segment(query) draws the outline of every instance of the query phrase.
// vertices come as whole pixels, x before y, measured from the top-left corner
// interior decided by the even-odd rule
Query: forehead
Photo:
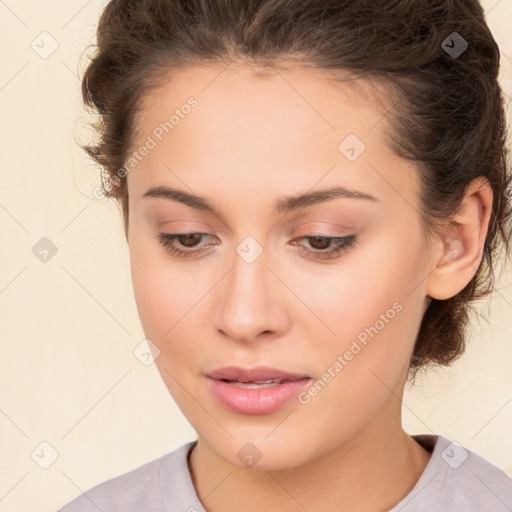
[[[232,64],[228,66],[194,66],[169,72],[164,85],[145,98],[137,120],[137,139],[134,145],[135,150],[151,136],[156,145],[128,177],[130,187],[141,190],[156,184],[177,183],[176,174],[185,175],[192,188],[214,186],[221,182],[257,190],[265,185],[278,195],[283,191],[303,190],[328,174],[329,184],[340,183],[357,188],[364,183],[369,194],[396,194],[393,186],[385,188],[386,176],[391,168],[411,174],[411,168],[406,161],[399,159],[385,143],[383,133],[389,129],[386,111],[389,107],[389,93],[382,84],[358,80],[334,81],[334,75],[304,68],[276,69],[261,69]],[[403,175],[394,177],[401,188],[407,187]],[[191,97],[197,102],[194,108],[183,108]],[[361,156],[350,158],[352,148]],[[175,114],[171,128],[168,120]]]
[[[233,64],[225,65],[215,64],[173,69],[164,75],[163,85],[152,91],[144,100],[136,123],[143,135],[170,117],[175,110],[179,110],[192,97],[197,100],[199,108],[194,109],[194,117],[205,130],[242,131],[241,135],[258,128],[270,135],[286,126],[287,131],[281,131],[279,140],[284,142],[288,132],[294,135],[306,127],[317,133],[327,131],[339,138],[347,128],[358,132],[361,137],[383,119],[387,111],[391,90],[384,83],[367,79],[356,79],[348,72],[330,72],[301,67],[281,68],[262,68]],[[179,131],[186,135],[187,129],[182,126]],[[269,137],[263,137],[258,140],[263,144]]]

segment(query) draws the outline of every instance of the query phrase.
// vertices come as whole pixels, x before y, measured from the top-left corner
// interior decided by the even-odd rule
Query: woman
[[[100,115],[98,144],[84,148],[105,170],[103,189],[122,206],[135,296],[141,323],[159,371],[171,395],[199,435],[197,439],[137,469],[96,486],[60,510],[64,511],[287,511],[306,510],[353,511],[512,510],[512,483],[498,467],[440,434],[408,435],[401,426],[401,399],[406,381],[413,380],[419,370],[450,364],[464,352],[471,302],[493,291],[493,265],[501,248],[509,249],[511,219],[503,95],[498,84],[499,52],[478,1],[346,2],[323,0],[112,0],[106,7],[98,26],[98,51],[87,68],[82,84],[85,103]]]

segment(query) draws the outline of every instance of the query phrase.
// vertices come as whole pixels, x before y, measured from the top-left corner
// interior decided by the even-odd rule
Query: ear
[[[433,268],[426,281],[426,291],[428,296],[440,300],[451,298],[461,291],[471,280],[476,273],[482,259],[484,246],[492,210],[493,192],[488,180],[482,177],[475,179],[470,183],[460,208],[449,221],[440,238],[437,238],[438,244],[436,249],[432,251],[431,268]]]

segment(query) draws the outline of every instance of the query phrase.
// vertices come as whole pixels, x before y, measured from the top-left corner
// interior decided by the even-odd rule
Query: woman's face
[[[224,460],[242,468],[248,466],[242,455],[259,456],[258,469],[282,469],[297,466],[350,440],[364,442],[400,428],[401,398],[411,354],[426,304],[426,279],[431,264],[420,223],[417,177],[411,164],[395,156],[385,144],[382,131],[388,129],[387,119],[346,84],[335,86],[317,73],[297,69],[256,76],[247,68],[231,66],[183,68],[146,102],[137,126],[139,136],[135,145],[140,160],[128,174],[129,206],[129,245],[134,293],[144,332],[155,346],[156,364],[170,393],[201,439]],[[208,373],[223,366],[255,367],[267,366],[311,378],[293,397],[273,410],[260,409],[232,410],[211,391]],[[190,232],[207,234],[170,240],[171,247],[185,252],[180,257],[159,241],[160,233],[185,234]],[[184,193],[180,196],[145,195],[153,187],[167,187]],[[361,197],[319,194],[333,187],[347,188]],[[313,237],[339,237],[357,241],[336,253],[339,243]],[[232,395],[257,395],[260,391],[230,387]],[[292,199],[310,193],[319,193],[308,200]],[[198,196],[193,203],[180,198]]]

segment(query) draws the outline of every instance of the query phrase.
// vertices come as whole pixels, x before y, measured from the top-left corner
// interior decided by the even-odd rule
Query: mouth
[[[295,379],[271,380],[273,379],[258,381],[242,382],[225,379],[219,379],[235,387],[247,389],[261,389],[265,388],[274,387],[278,385],[290,382],[294,382],[296,380],[303,380],[301,379]]]
[[[309,375],[293,373],[283,370],[266,366],[262,366],[254,368],[247,368],[232,366],[220,368],[209,372],[205,375],[214,380],[227,382],[237,387],[258,386],[252,389],[259,389],[262,387],[271,387],[282,383],[300,380],[310,378]]]
[[[248,368],[233,366],[227,366],[210,371],[206,375],[209,389],[213,395],[222,405],[234,412],[253,415],[268,414],[276,411],[288,404],[311,383],[312,379],[309,375],[289,372],[284,370],[267,366],[261,366],[253,368]]]

